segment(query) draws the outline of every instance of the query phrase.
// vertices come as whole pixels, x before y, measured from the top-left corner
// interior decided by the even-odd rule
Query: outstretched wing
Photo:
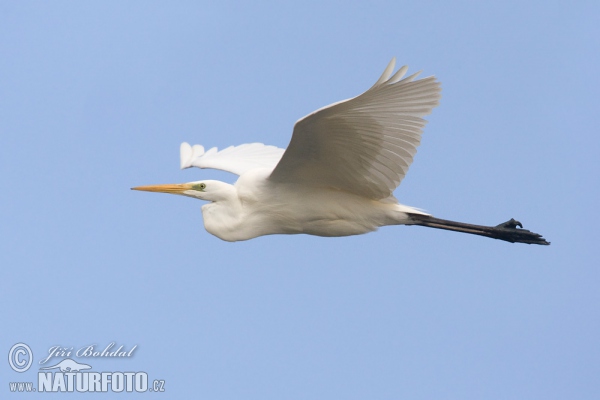
[[[214,147],[205,152],[203,146],[199,145],[191,146],[185,142],[180,145],[180,163],[181,169],[193,167],[217,169],[240,175],[251,169],[261,167],[274,168],[280,160],[285,150],[274,146],[265,145],[261,143],[257,143],[245,144],[237,146],[231,146],[220,151]]]
[[[422,117],[429,114],[439,101],[441,88],[434,76],[414,81],[418,73],[402,79],[407,70],[405,65],[391,77],[395,64],[394,57],[374,86],[359,96],[321,108],[296,122],[290,144],[269,178],[275,181],[300,183],[313,186],[327,186],[375,199],[386,199],[400,183],[412,162],[426,122]]]

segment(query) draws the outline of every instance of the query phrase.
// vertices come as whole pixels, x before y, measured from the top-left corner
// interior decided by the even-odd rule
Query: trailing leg
[[[484,226],[464,223],[436,218],[428,215],[414,214],[410,214],[410,221],[413,221],[407,225],[418,225],[432,228],[448,230],[478,235],[515,243],[515,242],[531,244],[548,245],[551,243],[544,239],[541,235],[522,228],[522,224],[514,219],[512,219],[496,226]]]

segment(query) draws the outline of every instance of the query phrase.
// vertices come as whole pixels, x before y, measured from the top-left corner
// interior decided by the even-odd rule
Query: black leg
[[[410,225],[417,225],[466,233],[478,235],[515,243],[515,242],[531,244],[548,245],[551,243],[544,239],[541,235],[522,228],[522,224],[514,219],[512,219],[496,226],[484,226],[464,223],[436,218],[431,216],[412,214],[410,219],[414,222]]]

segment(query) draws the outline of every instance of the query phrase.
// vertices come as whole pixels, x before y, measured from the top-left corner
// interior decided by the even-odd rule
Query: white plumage
[[[191,146],[185,142],[180,145],[180,163],[181,169],[193,167],[216,169],[222,170],[240,175],[254,168],[274,168],[281,158],[285,150],[274,146],[270,146],[259,143],[245,144],[237,146],[232,146],[220,151],[214,147],[205,152],[203,146],[199,145]]]

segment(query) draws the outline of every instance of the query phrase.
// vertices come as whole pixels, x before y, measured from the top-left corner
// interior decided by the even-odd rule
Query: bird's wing
[[[402,79],[407,70],[405,65],[392,76],[396,59],[392,59],[379,80],[366,92],[354,98],[339,102],[317,110],[296,122],[290,144],[270,177],[273,181],[302,183],[307,185],[332,187],[375,199],[386,199],[400,183],[412,162],[421,138],[422,130],[426,122],[422,117],[429,114],[439,101],[441,88],[434,76],[414,81],[418,73]]]
[[[181,169],[193,167],[217,169],[240,175],[249,170],[254,168],[263,167],[274,168],[281,158],[285,150],[274,146],[265,145],[261,143],[257,143],[245,144],[237,146],[231,146],[220,151],[214,147],[205,152],[203,146],[199,145],[192,146],[185,142],[180,145],[180,163]]]

